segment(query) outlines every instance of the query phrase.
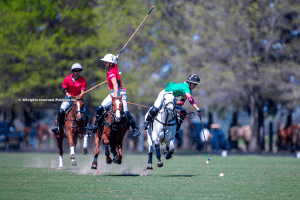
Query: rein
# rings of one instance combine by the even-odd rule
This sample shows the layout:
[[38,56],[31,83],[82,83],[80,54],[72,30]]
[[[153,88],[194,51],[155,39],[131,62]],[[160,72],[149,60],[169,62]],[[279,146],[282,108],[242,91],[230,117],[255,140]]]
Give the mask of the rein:
[[[193,125],[190,121],[189,119],[191,119],[195,117],[195,114],[193,112],[189,113],[186,114],[190,114],[193,113],[194,115],[194,117],[188,118],[182,114],[179,110],[175,108],[179,114],[180,113],[186,120],[187,118],[187,120],[192,127],[193,129],[196,140],[198,140],[197,136],[196,135],[195,129]],[[143,107],[150,108],[151,108],[151,107],[139,104],[128,102],[126,103],[129,104],[130,104]]]
[[[67,110],[66,113],[67,118],[65,118],[65,121],[69,121],[73,122],[72,125],[69,126],[72,128],[78,128],[78,125],[74,124],[75,122],[79,122],[77,116],[76,118],[77,113],[81,113],[84,114],[83,110],[75,111],[74,107],[73,109],[74,101],[70,109]],[[73,111],[74,116],[73,120],[72,118],[69,113],[71,113],[69,112]],[[82,100],[82,98],[78,98],[80,99],[75,99],[78,100]]]
[[[111,129],[112,130],[116,130],[120,129],[124,127],[124,124],[121,119],[120,122],[116,122],[115,119],[115,113],[113,111],[112,106],[111,106],[106,114],[106,116],[104,118],[103,124],[107,127]],[[111,120],[111,122],[108,122],[108,118],[112,119]],[[115,123],[117,124],[114,124]]]

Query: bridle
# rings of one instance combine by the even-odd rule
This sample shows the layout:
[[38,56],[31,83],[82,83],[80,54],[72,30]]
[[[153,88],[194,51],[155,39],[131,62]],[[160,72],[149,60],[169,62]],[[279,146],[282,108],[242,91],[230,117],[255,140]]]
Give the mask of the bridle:
[[79,118],[78,120],[77,113],[80,113],[82,117],[81,118],[81,119],[85,118],[82,116],[84,116],[84,112],[83,111],[80,107],[80,102],[78,101],[82,101],[82,98],[78,99],[75,100],[77,100],[76,105],[77,103],[77,110],[74,109],[74,103],[75,103],[74,101],[72,105],[73,107],[72,108],[75,118],[76,121],[81,122]]
[[[117,129],[123,127],[122,122],[121,124],[122,120],[123,112],[122,108],[123,108],[122,100],[118,98],[117,100],[121,101],[120,102],[118,106],[115,106],[118,108],[114,110],[113,106],[116,100],[113,99],[112,104],[106,115],[106,117],[104,117],[104,125],[108,127],[113,130],[119,130]],[[118,112],[119,110],[119,114],[117,114]],[[116,119],[120,118],[119,119],[119,120]],[[108,120],[109,119],[111,120]]]

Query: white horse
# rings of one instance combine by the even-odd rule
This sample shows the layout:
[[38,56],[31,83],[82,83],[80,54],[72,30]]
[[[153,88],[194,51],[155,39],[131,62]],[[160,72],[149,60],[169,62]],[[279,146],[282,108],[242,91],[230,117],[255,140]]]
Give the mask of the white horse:
[[[149,146],[148,160],[148,164],[147,169],[153,169],[152,162],[153,144],[156,151],[156,156],[158,160],[157,163],[158,168],[163,166],[163,162],[161,161],[160,144],[164,142],[166,144],[166,148],[167,152],[164,154],[166,159],[171,159],[175,149],[175,137],[177,121],[176,119],[178,115],[175,108],[174,96],[170,93],[166,93],[164,96],[162,105],[157,114],[150,123],[147,133],[147,139]],[[145,119],[147,118],[148,112],[145,117]]]

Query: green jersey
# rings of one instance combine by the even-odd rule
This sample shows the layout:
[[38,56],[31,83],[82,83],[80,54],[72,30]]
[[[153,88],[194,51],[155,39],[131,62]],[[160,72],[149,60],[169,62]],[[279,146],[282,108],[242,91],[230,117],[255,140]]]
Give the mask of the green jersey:
[[190,93],[191,95],[191,89],[190,91],[189,84],[187,82],[179,83],[170,82],[166,87],[165,90],[167,92],[173,92],[173,94],[175,97],[182,96],[186,93]]

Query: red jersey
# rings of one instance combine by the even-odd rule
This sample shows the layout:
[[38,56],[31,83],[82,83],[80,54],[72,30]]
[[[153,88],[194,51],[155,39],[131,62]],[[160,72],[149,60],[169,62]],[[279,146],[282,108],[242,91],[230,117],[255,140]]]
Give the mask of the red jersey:
[[72,78],[73,74],[71,74],[66,77],[65,78],[63,82],[62,87],[66,89],[70,95],[75,96],[79,95],[81,90],[86,90],[87,86],[86,81],[81,75],[74,83],[72,80]]
[[118,89],[120,90],[124,89],[122,90],[126,90],[122,85],[120,74],[119,75],[117,64],[115,64],[115,67],[111,68],[107,73],[107,80],[109,87],[110,91],[111,90],[113,89],[113,85],[111,80],[112,78],[116,78],[118,85]]

